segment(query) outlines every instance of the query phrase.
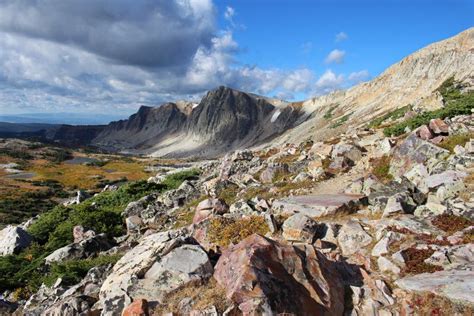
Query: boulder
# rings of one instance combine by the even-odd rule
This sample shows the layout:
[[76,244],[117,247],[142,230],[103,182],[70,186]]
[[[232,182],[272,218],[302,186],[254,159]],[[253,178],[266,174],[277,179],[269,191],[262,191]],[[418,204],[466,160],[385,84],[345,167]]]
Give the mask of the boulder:
[[414,131],[414,132],[417,136],[423,140],[429,140],[433,138],[434,136],[432,132],[428,126],[427,125],[423,125]]
[[3,256],[12,254],[17,253],[23,249],[29,246],[32,241],[32,237],[24,230],[18,226],[12,226],[10,225],[0,231],[0,256]]
[[433,133],[438,134],[448,134],[449,130],[449,127],[443,120],[439,119],[431,119],[429,123],[429,127]]
[[390,173],[397,178],[402,176],[417,164],[426,164],[429,159],[441,160],[449,156],[449,151],[439,147],[429,142],[423,140],[417,137],[416,134],[412,133],[398,146],[394,148],[393,155],[390,166]]
[[389,231],[378,241],[372,250],[371,255],[377,257],[389,253],[389,246],[395,242],[401,240],[401,239],[403,235],[390,231]]
[[310,154],[318,156],[323,159],[330,156],[333,148],[333,145],[322,143],[324,142],[317,142],[313,144],[310,150]]
[[308,216],[314,218],[328,215],[332,215],[343,212],[351,212],[357,210],[361,205],[365,204],[365,199],[363,195],[339,194],[323,194],[319,195],[306,195],[289,197],[273,201],[272,208],[276,213],[280,213],[284,215],[292,215],[296,213],[300,213]]
[[253,209],[247,202],[243,200],[239,200],[230,206],[229,211],[232,214],[237,215],[252,215],[256,213]]
[[388,198],[383,214],[383,218],[397,214],[404,213],[410,214],[416,209],[417,205],[409,195],[399,193]]
[[130,216],[125,219],[125,222],[128,234],[139,233],[143,225],[143,221],[142,220],[139,216],[133,215],[134,216]]
[[388,259],[382,256],[380,256],[377,260],[377,264],[379,269],[382,273],[386,273],[387,272],[391,273],[395,275],[399,275],[401,271],[400,268],[391,261]]
[[343,255],[348,256],[355,254],[355,253],[364,251],[364,248],[369,245],[372,241],[372,237],[368,234],[358,222],[350,220],[340,228],[337,238],[338,243],[341,249]]
[[117,311],[121,311],[132,302],[132,299],[138,299],[142,297],[135,297],[130,290],[135,286],[139,279],[142,279],[147,272],[155,263],[160,261],[165,255],[184,244],[189,240],[190,234],[187,229],[180,229],[152,234],[142,239],[140,243],[131,250],[126,253],[114,266],[110,274],[103,283],[100,289],[98,306],[102,309],[102,315],[116,315]]
[[226,296],[237,304],[241,312],[245,315],[271,315],[281,313],[292,313],[296,315],[342,315],[344,310],[344,285],[334,263],[329,260],[312,246],[307,245],[300,249],[265,238],[255,234],[245,239],[238,244],[230,246],[222,255],[216,265],[214,277],[221,286],[226,289]]
[[284,164],[281,165],[269,166],[260,174],[260,181],[263,183],[271,183],[275,180],[276,176],[286,174],[289,172],[288,167],[288,165]]
[[73,243],[63,247],[56,250],[45,258],[45,262],[48,264],[55,262],[60,262],[65,260],[80,259],[85,259],[98,254],[99,252],[108,250],[114,246],[114,242],[108,238],[105,234],[98,234],[100,235],[93,236],[78,243]]
[[296,241],[308,243],[312,243],[318,230],[318,224],[316,221],[309,217],[300,213],[296,213],[290,217],[284,222],[282,227],[283,231],[282,235],[286,240],[291,241]]
[[439,271],[432,273],[424,273],[412,276],[409,276],[396,281],[396,285],[405,291],[417,293],[430,293],[444,297],[455,302],[470,306],[474,306],[474,270],[471,268],[470,270],[458,269]]
[[193,219],[193,223],[196,224],[213,215],[221,215],[226,213],[229,209],[227,205],[224,200],[216,198],[210,198],[200,202],[196,208],[195,214]]
[[134,281],[132,285],[128,288],[128,295],[134,298],[144,298],[151,302],[162,302],[165,295],[176,290],[181,287],[191,283],[200,283],[212,276],[213,272],[213,268],[206,253],[200,246],[186,244],[175,248],[155,262],[147,271],[143,271],[145,274]]
[[139,299],[137,300],[136,300],[124,309],[122,313],[122,316],[147,316],[149,315],[148,302],[144,299]]
[[353,144],[343,143],[339,143],[335,145],[334,146],[334,147],[331,154],[333,159],[337,157],[342,157],[346,158],[353,164],[360,160],[362,157],[362,150],[357,146]]
[[73,227],[73,233],[74,243],[78,243],[84,240],[95,236],[96,234],[93,230],[85,229],[83,226],[79,225],[78,225]]

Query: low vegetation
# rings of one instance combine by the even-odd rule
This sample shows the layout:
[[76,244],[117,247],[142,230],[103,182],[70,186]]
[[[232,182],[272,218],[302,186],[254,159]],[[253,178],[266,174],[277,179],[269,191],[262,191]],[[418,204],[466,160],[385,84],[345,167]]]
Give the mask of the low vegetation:
[[334,129],[335,128],[342,126],[349,118],[352,114],[352,112],[341,117],[334,123],[330,126],[330,127]]
[[458,145],[460,146],[464,146],[470,139],[474,138],[474,133],[461,133],[463,134],[452,135],[448,136],[439,146],[450,151],[452,153],[454,152],[454,148]]
[[443,108],[431,111],[422,112],[411,118],[399,123],[384,129],[384,134],[387,136],[398,136],[405,133],[406,128],[413,130],[422,125],[428,124],[430,120],[438,118],[441,119],[449,118],[460,115],[466,115],[471,114],[472,109],[474,109],[474,92],[461,93],[460,88],[453,78],[450,78],[442,84],[438,90],[442,95],[444,99],[445,105]]
[[324,119],[328,120],[332,118],[333,117],[333,113],[334,111],[337,107],[337,105],[332,105],[334,106],[330,106],[328,110],[325,113],[323,117]]
[[427,262],[423,262],[430,257],[434,253],[434,249],[419,249],[412,247],[402,251],[402,255],[405,260],[405,266],[402,271],[403,275],[411,274],[430,273],[443,270],[441,267],[426,263]]
[[212,219],[208,231],[208,236],[210,241],[221,247],[225,247],[231,244],[236,244],[247,237],[255,233],[265,235],[269,230],[264,218],[260,216],[251,216],[237,220],[221,217]]
[[379,180],[387,182],[393,180],[393,176],[389,173],[391,157],[386,155],[379,158],[375,158],[370,161],[370,162],[372,166],[372,172]]
[[29,247],[18,254],[0,257],[0,291],[17,289],[18,294],[27,296],[36,291],[43,282],[51,285],[59,276],[67,283],[75,283],[83,277],[91,267],[115,262],[118,258],[117,256],[100,256],[96,258],[81,260],[75,260],[54,264],[49,268],[44,265],[44,258],[53,251],[72,242],[72,230],[75,225],[82,225],[99,233],[105,233],[111,236],[118,236],[124,233],[123,219],[121,214],[127,204],[153,192],[162,192],[176,188],[185,180],[194,178],[198,174],[198,170],[188,170],[168,176],[161,184],[149,183],[142,181],[133,182],[122,186],[117,190],[104,192],[78,205],[74,205],[70,207],[58,206],[43,214],[28,228],[28,232],[34,237],[35,242]]
[[370,128],[376,128],[382,125],[385,121],[390,120],[394,121],[395,120],[402,118],[408,111],[412,110],[412,106],[411,105],[407,105],[407,106],[397,109],[386,114],[371,121],[368,126]]
[[474,221],[471,220],[464,217],[454,215],[450,214],[442,214],[435,217],[432,221],[433,225],[449,234],[452,234],[456,232],[464,229],[471,226],[474,226]]

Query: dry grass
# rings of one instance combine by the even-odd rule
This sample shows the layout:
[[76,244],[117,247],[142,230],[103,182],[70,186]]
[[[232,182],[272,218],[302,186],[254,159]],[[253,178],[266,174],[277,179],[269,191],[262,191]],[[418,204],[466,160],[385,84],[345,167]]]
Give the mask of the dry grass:
[[230,304],[225,295],[225,289],[221,288],[213,278],[201,285],[197,284],[191,284],[171,293],[165,297],[163,301],[164,303],[160,305],[154,310],[150,311],[150,315],[162,315],[171,312],[175,315],[183,315],[179,309],[179,303],[186,298],[191,298],[193,303],[192,308],[196,310],[202,310],[211,306],[215,306],[218,312],[222,313]]
[[238,220],[228,219],[230,218],[217,217],[211,220],[208,232],[208,237],[211,242],[221,247],[226,247],[230,244],[236,244],[247,237],[255,233],[260,235],[264,235],[270,230],[263,217],[259,216],[251,216],[246,218],[242,218]]
[[454,315],[465,316],[472,316],[474,313],[472,306],[464,306],[442,297],[436,295],[432,293],[422,294],[416,294],[416,293],[411,296],[411,298],[409,302],[409,306],[413,309],[413,315],[419,315],[448,316]]
[[474,133],[463,133],[465,134],[452,135],[446,138],[439,146],[450,151],[450,152],[454,152],[454,148],[458,145],[463,146],[471,139],[474,138]]
[[379,158],[374,158],[370,160],[370,164],[372,167],[372,173],[380,180],[384,182],[392,181],[393,177],[389,172],[390,167],[391,157],[386,155]]

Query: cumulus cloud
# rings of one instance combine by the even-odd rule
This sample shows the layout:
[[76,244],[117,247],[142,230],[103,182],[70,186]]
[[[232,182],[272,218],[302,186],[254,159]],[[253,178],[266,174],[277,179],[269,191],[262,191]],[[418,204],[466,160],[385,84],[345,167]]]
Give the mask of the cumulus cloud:
[[346,53],[345,51],[337,49],[335,49],[331,51],[326,58],[325,61],[328,64],[333,63],[340,64],[344,62],[344,60]]
[[42,39],[74,46],[112,60],[118,63],[155,67],[173,66],[182,65],[191,60],[198,48],[202,45],[210,44],[215,28],[214,6],[210,0],[160,1],[136,0],[132,2],[124,0],[109,1],[105,0],[86,1],[82,0],[45,0],[41,1],[19,0],[5,0],[0,3],[0,31],[14,33],[27,37]]
[[341,42],[347,39],[348,39],[348,35],[344,32],[340,32],[336,34],[335,39],[336,42]]
[[317,81],[315,85],[315,93],[318,94],[325,94],[342,88],[345,82],[344,76],[341,74],[338,75],[332,71],[333,70],[327,69],[321,76]]
[[[296,94],[319,94],[334,90],[346,84],[344,77],[328,70],[318,79],[311,69],[303,67],[296,69],[262,68],[255,65],[240,64],[236,58],[240,48],[234,37],[233,28],[223,31],[216,26],[216,9],[211,0],[175,0],[159,1],[137,0],[132,2],[124,0],[71,0],[66,2],[62,0],[0,0],[0,113],[34,112],[82,112],[97,113],[109,111],[127,114],[134,112],[139,105],[157,105],[167,101],[182,99],[198,100],[206,91],[220,85],[226,85],[246,91],[267,95],[276,95],[286,99],[291,98]],[[235,10],[228,7],[223,16],[231,20],[235,18]],[[364,76],[353,74],[348,79],[355,82]]]
[[354,83],[358,83],[366,81],[370,78],[370,74],[369,74],[368,70],[363,70],[356,72],[352,72],[348,77],[349,80]]

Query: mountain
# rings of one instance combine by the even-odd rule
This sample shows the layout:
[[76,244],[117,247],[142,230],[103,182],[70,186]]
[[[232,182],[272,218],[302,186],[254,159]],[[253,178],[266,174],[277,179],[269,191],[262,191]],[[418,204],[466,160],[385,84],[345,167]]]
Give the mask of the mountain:
[[92,145],[111,150],[133,153],[143,153],[159,156],[167,155],[176,156],[215,156],[230,150],[248,147],[263,143],[281,134],[290,128],[295,126],[305,118],[299,108],[293,105],[272,104],[268,99],[222,86],[207,93],[198,104],[182,102],[165,104],[159,107],[141,107],[137,113],[133,115],[127,120],[113,122],[103,129],[93,141]]
[[53,113],[26,113],[10,115],[0,115],[0,122],[16,123],[29,124],[33,123],[38,124],[58,124],[81,125],[95,125],[106,124],[114,120],[122,119],[125,116],[118,115],[102,114],[92,113],[78,113],[58,112]]
[[[111,151],[158,156],[189,157],[216,157],[233,150],[254,147],[277,146],[286,143],[296,143],[306,140],[322,140],[338,135],[351,128],[364,126],[374,118],[409,105],[419,110],[430,110],[443,106],[443,99],[437,88],[451,76],[465,87],[474,87],[474,28],[470,28],[454,37],[432,44],[412,54],[390,67],[376,78],[348,89],[296,103],[289,103],[225,87],[220,87],[207,93],[199,103],[181,101],[167,103],[157,107],[142,106],[138,111],[127,119],[113,122],[107,125],[75,126],[70,125],[54,126],[34,133],[44,136],[49,140],[78,145],[90,145]],[[6,130],[11,131],[12,126],[7,126]]]
[[[438,108],[443,106],[442,98],[437,89],[447,79],[453,77],[457,81],[468,87],[474,87],[474,28],[470,28],[453,37],[430,45],[408,56],[390,67],[379,76],[368,82],[362,83],[345,91],[340,91],[305,101],[302,106],[303,110],[311,114],[311,118],[279,139],[274,141],[278,143],[293,142],[309,137],[316,140],[320,140],[345,130],[349,127],[360,126],[379,116],[410,104],[421,109],[431,109]],[[332,110],[330,119],[324,118],[330,108]],[[331,128],[335,125],[341,125],[337,128]]]
[[156,156],[217,156],[235,149],[270,144],[274,145],[311,139],[316,140],[336,135],[349,128],[366,124],[373,118],[410,104],[422,109],[431,109],[443,106],[442,97],[436,90],[446,79],[454,76],[456,80],[474,87],[474,27],[453,37],[423,48],[390,67],[377,78],[344,91],[339,91],[299,103],[287,103],[223,87],[211,91],[197,104],[183,102],[179,103],[168,103],[156,108],[143,107],[128,119],[112,123],[103,129],[92,142],[93,145],[107,149],[125,152],[149,154]]

